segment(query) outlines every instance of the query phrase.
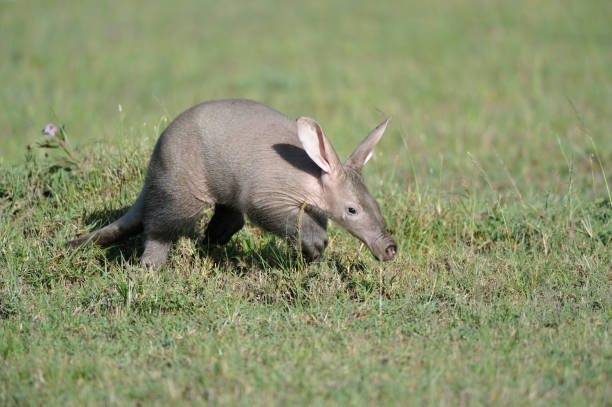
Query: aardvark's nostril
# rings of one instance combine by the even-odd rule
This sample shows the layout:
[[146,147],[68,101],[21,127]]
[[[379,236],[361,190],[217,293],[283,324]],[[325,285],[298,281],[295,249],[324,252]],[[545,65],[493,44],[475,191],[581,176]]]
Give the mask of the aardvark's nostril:
[[389,260],[393,258],[395,256],[397,249],[396,245],[389,245],[385,250],[386,258]]

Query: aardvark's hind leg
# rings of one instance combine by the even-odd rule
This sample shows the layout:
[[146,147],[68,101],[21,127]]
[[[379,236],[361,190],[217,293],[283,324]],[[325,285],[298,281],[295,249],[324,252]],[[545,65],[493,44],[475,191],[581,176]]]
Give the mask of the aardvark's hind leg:
[[144,246],[145,246],[141,261],[143,267],[157,269],[167,261],[169,251],[173,243],[171,240],[165,239],[154,238],[150,236],[146,236]]
[[145,201],[144,214],[144,251],[141,261],[143,266],[156,269],[166,262],[170,248],[179,236],[187,234],[193,227],[202,214],[202,210],[206,203],[200,201],[188,194],[178,194],[172,195],[165,193],[159,193],[155,194],[148,191],[148,195]]
[[227,243],[235,233],[237,233],[244,225],[244,217],[242,213],[228,206],[217,204],[215,207],[214,215],[209,222],[205,234],[205,243],[223,245]]

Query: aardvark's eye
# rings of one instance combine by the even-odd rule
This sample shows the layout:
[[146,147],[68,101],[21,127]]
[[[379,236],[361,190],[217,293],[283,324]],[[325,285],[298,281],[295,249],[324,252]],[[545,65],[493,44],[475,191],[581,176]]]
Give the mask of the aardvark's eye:
[[353,215],[357,213],[357,210],[356,209],[352,207],[348,207],[347,212],[348,210],[348,213]]

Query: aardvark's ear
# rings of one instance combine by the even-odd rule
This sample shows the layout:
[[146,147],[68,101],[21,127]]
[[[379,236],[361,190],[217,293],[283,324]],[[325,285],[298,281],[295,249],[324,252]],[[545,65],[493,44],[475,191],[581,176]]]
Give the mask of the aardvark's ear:
[[374,148],[381,138],[391,118],[390,117],[373,129],[370,133],[354,151],[348,159],[346,160],[345,165],[360,170],[366,164],[373,154]]
[[305,117],[299,117],[297,121],[298,137],[305,151],[312,160],[325,172],[329,174],[333,174],[337,173],[341,170],[342,166],[339,159],[328,138],[326,137],[318,123],[313,119]]

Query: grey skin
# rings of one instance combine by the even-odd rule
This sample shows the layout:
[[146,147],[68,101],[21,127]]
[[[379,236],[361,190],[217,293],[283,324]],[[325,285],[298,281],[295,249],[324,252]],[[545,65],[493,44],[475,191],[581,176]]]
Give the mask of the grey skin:
[[78,246],[88,242],[105,245],[127,236],[143,231],[145,236],[142,263],[145,267],[157,268],[166,262],[172,243],[192,228],[206,206],[214,204],[215,210],[205,232],[205,242],[223,245],[244,226],[244,215],[260,228],[285,238],[310,261],[319,259],[328,243],[326,228],[328,218],[339,224],[365,243],[378,260],[391,260],[395,255],[398,245],[386,230],[379,206],[366,187],[361,169],[371,156],[388,123],[389,118],[372,131],[345,162],[341,163],[329,140],[315,121],[305,117],[294,120],[265,105],[253,101],[236,99],[204,102],[184,111],[162,133],[153,151],[143,189],[138,199],[124,216],[107,226],[71,241],[69,245]]

